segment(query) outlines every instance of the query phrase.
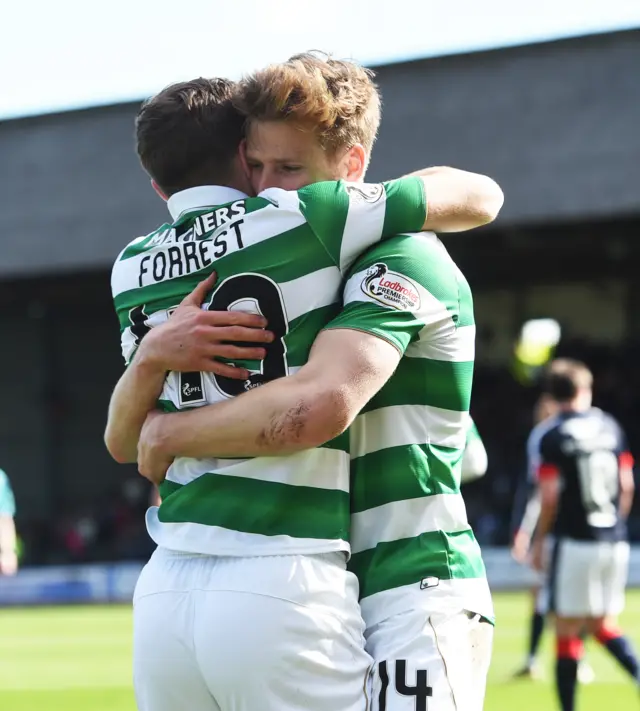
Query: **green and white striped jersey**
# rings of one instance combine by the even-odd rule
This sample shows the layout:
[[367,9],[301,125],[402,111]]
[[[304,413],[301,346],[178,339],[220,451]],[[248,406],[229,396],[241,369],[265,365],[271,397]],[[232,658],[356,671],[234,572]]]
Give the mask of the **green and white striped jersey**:
[[482,440],[476,425],[474,421],[470,417],[469,427],[468,427],[466,443],[467,446],[475,442],[479,441],[481,442]]
[[[173,196],[168,205],[175,222],[131,243],[118,257],[112,272],[112,289],[121,329],[123,354],[128,363],[145,332],[166,320],[174,307],[214,268],[219,281],[204,307],[214,310],[234,309],[263,313],[276,337],[262,363],[244,363],[253,374],[244,382],[204,373],[169,373],[160,404],[165,410],[178,410],[222,401],[271,380],[294,372],[305,363],[316,335],[338,313],[345,274],[360,253],[383,238],[422,226],[426,217],[426,199],[421,179],[407,178],[378,185],[358,185],[341,182],[317,183],[293,193],[271,188],[254,199],[232,190],[213,186],[189,189]],[[158,545],[181,551],[222,555],[256,555],[349,550],[349,465],[347,435],[320,447],[290,456],[243,459],[175,459],[161,488],[162,504],[149,510],[147,517],[148,532]]]
[[352,517],[350,569],[359,577],[362,610],[367,626],[407,609],[426,607],[433,611],[450,609],[453,603],[492,619],[492,603],[480,550],[467,519],[465,505],[460,493],[461,461],[467,436],[474,361],[475,330],[472,297],[468,283],[435,235],[427,233],[410,236],[400,236],[371,248],[353,267],[344,290],[344,309],[327,327],[360,329],[390,341],[403,354],[396,372],[363,410],[350,429]]

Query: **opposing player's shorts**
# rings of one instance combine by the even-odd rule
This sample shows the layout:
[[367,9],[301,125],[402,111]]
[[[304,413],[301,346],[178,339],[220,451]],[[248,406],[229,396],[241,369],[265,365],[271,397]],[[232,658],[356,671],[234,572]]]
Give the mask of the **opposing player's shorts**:
[[604,542],[578,541],[570,539],[560,539],[557,543],[551,567],[551,605],[554,612],[561,617],[599,617],[609,615],[614,616],[620,614],[624,608],[624,597],[629,561],[629,544],[625,542]]
[[430,614],[423,610],[412,610],[391,617],[369,628],[366,633],[368,650],[374,659],[370,687],[371,711],[482,711],[492,646],[493,626],[478,615],[462,610],[446,613]]
[[239,558],[192,555],[157,549],[141,574],[134,595],[134,685],[139,711],[367,711],[366,685],[372,661],[364,649],[364,627],[357,602],[357,580],[345,568],[344,554]]

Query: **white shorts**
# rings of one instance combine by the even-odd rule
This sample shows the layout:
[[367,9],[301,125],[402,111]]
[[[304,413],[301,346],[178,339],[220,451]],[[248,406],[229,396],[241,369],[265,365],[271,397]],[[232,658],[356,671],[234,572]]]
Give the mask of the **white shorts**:
[[357,581],[354,575],[346,571],[344,554],[234,558],[184,554],[158,548],[141,573],[134,595],[134,685],[139,711],[366,711],[367,701],[365,689],[372,661],[364,649],[364,627],[357,602]]
[[557,544],[551,571],[551,608],[558,616],[568,618],[614,616],[620,614],[624,608],[624,601],[629,559],[629,544],[625,542],[601,542],[560,539]]
[[372,711],[482,711],[487,675],[490,663],[493,634],[493,626],[478,616],[465,610],[458,610],[449,614],[444,613],[432,614],[418,609],[395,615],[369,628],[366,633],[368,650],[374,659],[370,688]]

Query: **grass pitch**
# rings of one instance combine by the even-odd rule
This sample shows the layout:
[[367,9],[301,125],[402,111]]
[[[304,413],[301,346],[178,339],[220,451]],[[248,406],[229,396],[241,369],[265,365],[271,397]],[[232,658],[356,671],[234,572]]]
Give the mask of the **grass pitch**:
[[[135,711],[131,682],[131,610],[123,606],[96,607],[0,609],[0,710],[8,711]],[[529,596],[519,593],[496,595],[497,627],[485,711],[543,711],[557,709],[552,686],[551,634],[547,634],[543,642],[542,665],[547,677],[543,682],[511,681],[511,675],[524,659],[529,608]],[[590,641],[587,648],[588,658],[596,673],[596,682],[579,690],[579,711],[601,711],[605,707],[617,711],[630,711],[640,706],[638,692],[596,642]],[[640,650],[640,590],[629,592],[626,611],[621,622]]]

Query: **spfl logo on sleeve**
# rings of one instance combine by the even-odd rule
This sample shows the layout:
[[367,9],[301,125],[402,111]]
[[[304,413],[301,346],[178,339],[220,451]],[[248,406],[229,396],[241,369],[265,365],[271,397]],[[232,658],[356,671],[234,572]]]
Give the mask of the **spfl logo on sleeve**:
[[350,183],[345,186],[351,199],[357,202],[375,203],[384,195],[384,188],[382,184],[358,184]]
[[384,305],[402,311],[415,311],[420,309],[420,296],[417,286],[409,279],[388,269],[387,265],[383,263],[376,263],[369,268],[361,284],[361,288],[364,293]]

